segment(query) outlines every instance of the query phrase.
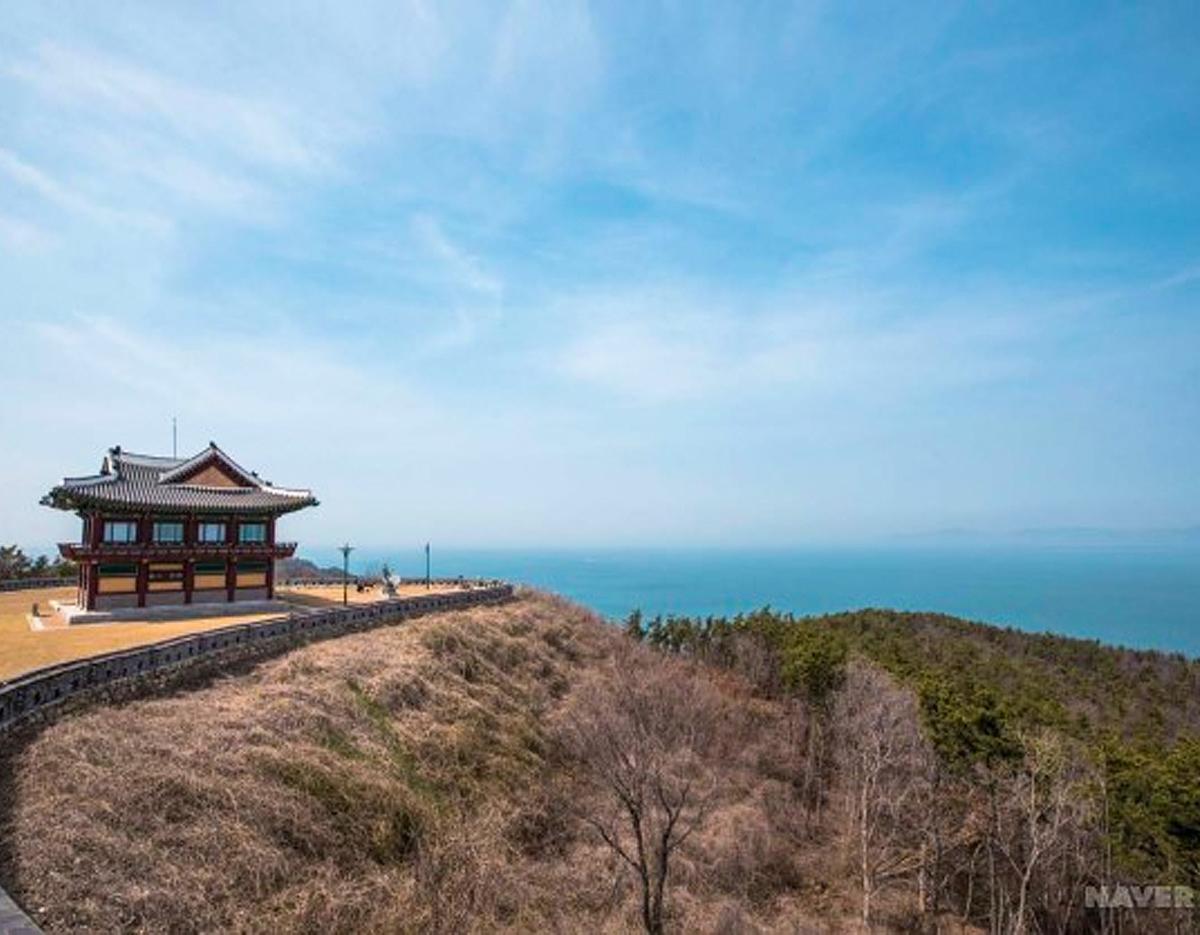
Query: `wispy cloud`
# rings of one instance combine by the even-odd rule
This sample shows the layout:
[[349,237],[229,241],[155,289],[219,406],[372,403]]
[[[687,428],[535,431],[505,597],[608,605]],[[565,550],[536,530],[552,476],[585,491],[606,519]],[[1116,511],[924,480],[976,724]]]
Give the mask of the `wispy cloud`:
[[928,309],[919,316],[895,315],[893,302],[905,306],[909,301],[799,292],[757,299],[753,307],[717,302],[697,290],[667,292],[651,290],[643,293],[626,293],[591,303],[584,299],[571,312],[580,329],[562,348],[554,366],[563,375],[637,400],[665,402],[802,393],[819,399],[834,394],[880,402],[1024,376],[1030,367],[1030,349],[1039,332],[1026,314],[993,310],[985,315],[965,316],[955,309]]
[[293,105],[256,100],[191,85],[93,51],[44,42],[30,58],[10,66],[9,73],[43,95],[59,103],[94,112],[98,108],[169,131],[190,142],[229,149],[248,160],[289,169],[311,170],[327,166],[330,160],[327,142],[301,130],[301,117]]
[[453,242],[446,233],[442,224],[433,215],[419,214],[412,219],[412,229],[418,241],[432,257],[445,266],[447,274],[453,284],[492,299],[499,299],[503,293],[503,283],[499,278],[486,271],[481,260]]
[[18,253],[42,251],[54,243],[53,236],[38,226],[18,218],[0,214],[0,242],[8,249]]
[[1200,282],[1200,261],[1186,266],[1156,282],[1154,288],[1168,290]]
[[128,223],[160,233],[169,231],[169,222],[162,217],[141,211],[114,208],[94,200],[62,182],[44,170],[24,160],[10,150],[0,147],[0,174],[6,175],[13,182],[35,193],[57,208],[67,212],[83,215],[93,220],[108,224],[117,223]]

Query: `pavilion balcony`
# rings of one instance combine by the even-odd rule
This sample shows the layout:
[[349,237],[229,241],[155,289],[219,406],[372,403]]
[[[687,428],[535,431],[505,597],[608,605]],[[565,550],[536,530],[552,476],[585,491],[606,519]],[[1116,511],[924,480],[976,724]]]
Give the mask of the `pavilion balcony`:
[[87,561],[125,558],[129,559],[176,560],[214,558],[236,559],[240,558],[275,559],[290,558],[298,547],[296,542],[277,542],[273,544],[263,542],[231,543],[151,543],[103,543],[97,546],[84,543],[60,543],[58,547],[62,556],[73,561]]

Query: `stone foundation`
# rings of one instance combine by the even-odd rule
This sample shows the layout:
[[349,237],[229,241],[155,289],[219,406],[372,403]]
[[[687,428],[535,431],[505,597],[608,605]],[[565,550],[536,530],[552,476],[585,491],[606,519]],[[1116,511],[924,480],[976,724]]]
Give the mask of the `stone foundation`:
[[138,604],[137,594],[100,594],[95,597],[95,611],[111,611],[129,608],[136,608]]
[[[220,616],[234,616],[248,614],[288,612],[292,606],[283,601],[265,599],[266,589],[261,589],[262,599],[232,602],[182,604],[182,595],[156,595],[160,597],[180,598],[159,605],[146,607],[124,606],[109,610],[86,611],[73,604],[51,600],[51,606],[57,616],[69,625],[92,624],[127,621],[158,621]],[[225,592],[212,592],[219,595]],[[261,593],[257,589],[252,593]]]
[[146,607],[152,607],[175,606],[184,605],[185,601],[185,595],[183,591],[170,591],[166,592],[149,592],[146,596]]

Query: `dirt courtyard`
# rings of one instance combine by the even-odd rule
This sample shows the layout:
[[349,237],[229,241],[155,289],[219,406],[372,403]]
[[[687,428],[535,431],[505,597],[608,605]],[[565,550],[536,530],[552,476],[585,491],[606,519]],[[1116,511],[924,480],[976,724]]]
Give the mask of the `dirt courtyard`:
[[[183,635],[277,616],[278,612],[226,615],[165,620],[133,620],[70,626],[54,625],[49,618],[51,600],[70,601],[75,598],[75,588],[67,587],[0,592],[0,681],[9,680],[22,673],[49,665],[166,640]],[[342,587],[333,585],[280,588],[276,597],[299,608],[311,609],[342,604]],[[375,587],[359,593],[352,584],[346,597],[354,605],[384,600],[383,592]],[[401,585],[398,594],[402,597],[441,593],[459,588],[435,584],[429,591],[422,585]],[[47,620],[46,629],[33,630],[26,618],[35,602]]]

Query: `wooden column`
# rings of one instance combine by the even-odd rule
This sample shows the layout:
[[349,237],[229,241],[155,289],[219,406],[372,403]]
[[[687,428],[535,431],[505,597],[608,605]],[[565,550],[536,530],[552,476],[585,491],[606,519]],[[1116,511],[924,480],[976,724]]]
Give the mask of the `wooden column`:
[[146,553],[150,546],[152,538],[152,528],[150,514],[142,514],[137,521],[137,543],[140,548],[141,554],[138,559],[137,576],[137,607],[145,607],[147,603],[148,583],[148,564]]
[[[81,608],[87,608],[88,588],[86,571],[88,566],[87,562],[79,561],[77,569],[77,591],[76,604]],[[91,531],[88,516],[81,513],[82,529],[80,540],[82,545],[86,545],[90,540]]]
[[89,579],[87,609],[92,610],[96,609],[97,602],[99,591],[99,580],[98,563],[94,561],[90,563],[89,572]]
[[276,541],[276,518],[273,514],[264,518],[265,528],[265,541],[268,547],[266,579],[267,585],[267,600],[273,600],[275,595],[274,581],[275,569],[274,548]]
[[93,548],[97,548],[101,545],[103,533],[103,519],[101,515],[97,513],[90,514],[88,522],[89,534],[88,544]]
[[149,563],[143,558],[138,560],[136,584],[137,590],[137,607],[146,607],[146,597],[148,590],[148,573]]
[[230,517],[225,519],[226,529],[226,570],[227,602],[233,602],[236,598],[236,562],[233,547],[236,542],[237,533],[236,524],[236,518]]
[[[194,580],[194,558],[185,558],[184,563],[184,577],[183,581],[184,595],[184,603],[189,604],[193,603]],[[196,536],[195,515],[186,515],[183,520],[183,546],[194,553]]]

